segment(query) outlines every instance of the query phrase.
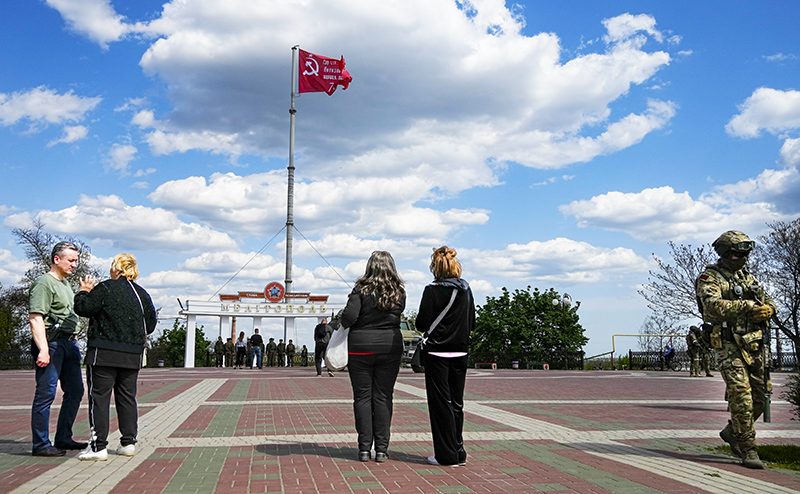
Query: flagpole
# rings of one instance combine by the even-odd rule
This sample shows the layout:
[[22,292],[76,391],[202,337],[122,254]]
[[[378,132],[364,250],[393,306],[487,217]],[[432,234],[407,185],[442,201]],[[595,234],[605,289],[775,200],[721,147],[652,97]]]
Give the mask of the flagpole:
[[[291,103],[290,110],[289,156],[288,169],[287,213],[286,228],[285,288],[285,293],[292,292],[292,251],[293,229],[294,225],[293,216],[294,170],[295,116],[296,115],[295,102],[298,72],[298,49],[299,45],[294,45],[292,49]],[[284,341],[287,341],[287,336],[294,328],[294,318],[284,318]]]

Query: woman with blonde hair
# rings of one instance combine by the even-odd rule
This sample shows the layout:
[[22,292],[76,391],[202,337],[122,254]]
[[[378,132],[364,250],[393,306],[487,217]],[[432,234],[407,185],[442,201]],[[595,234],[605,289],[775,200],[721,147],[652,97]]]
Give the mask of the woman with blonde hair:
[[245,335],[244,331],[241,331],[235,345],[237,353],[236,352],[235,369],[241,369],[245,363],[247,352],[247,343],[245,339]]
[[398,274],[391,253],[384,251],[374,251],[367,262],[365,274],[357,280],[354,289],[349,295],[347,305],[337,317],[341,326],[349,328],[348,347],[348,369],[353,391],[355,422],[358,435],[359,461],[369,461],[371,449],[375,449],[375,462],[387,461],[393,403],[393,389],[399,370],[403,348],[403,340],[400,328],[400,317],[405,307],[406,295],[403,282]]
[[423,359],[427,397],[435,454],[427,458],[432,465],[455,466],[466,464],[467,455],[463,443],[463,402],[470,334],[475,325],[475,309],[473,296],[468,283],[461,278],[462,269],[455,250],[446,246],[434,250],[430,267],[435,280],[425,287],[416,321],[417,330],[424,333]]
[[105,461],[107,457],[110,400],[113,389],[119,427],[121,433],[120,446],[116,451],[117,455],[134,456],[138,428],[138,413],[136,399],[136,389],[138,373],[141,367],[146,335],[154,331],[157,321],[157,314],[149,294],[135,282],[139,274],[136,258],[131,254],[124,253],[116,255],[111,264],[109,279],[97,284],[93,276],[81,278],[81,291],[74,296],[75,311],[78,315],[90,318],[85,361],[89,404],[89,419],[91,430],[91,439],[86,450],[78,455],[79,460]]

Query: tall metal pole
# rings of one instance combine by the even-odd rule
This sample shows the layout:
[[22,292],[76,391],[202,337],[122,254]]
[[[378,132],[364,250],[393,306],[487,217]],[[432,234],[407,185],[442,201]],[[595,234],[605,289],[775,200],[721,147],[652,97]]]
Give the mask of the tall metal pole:
[[[294,45],[292,49],[291,103],[289,112],[290,116],[289,151],[288,174],[287,212],[286,229],[285,287],[285,292],[292,292],[292,262],[293,218],[294,170],[295,116],[296,115],[295,102],[299,65],[298,58],[298,45]],[[284,341],[287,341],[287,336],[294,328],[294,318],[284,318]]]

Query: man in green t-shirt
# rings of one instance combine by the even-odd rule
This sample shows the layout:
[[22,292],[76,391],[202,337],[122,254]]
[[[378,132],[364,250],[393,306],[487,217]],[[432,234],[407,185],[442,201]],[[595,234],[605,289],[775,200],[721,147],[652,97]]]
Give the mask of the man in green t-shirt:
[[[65,450],[85,449],[89,443],[75,441],[72,436],[72,429],[84,391],[81,372],[81,355],[75,339],[78,317],[73,310],[74,294],[66,279],[76,268],[79,256],[78,249],[72,242],[59,242],[52,250],[50,271],[36,279],[30,290],[29,319],[33,341],[31,350],[36,360],[36,390],[32,406],[31,424],[33,440],[32,455],[37,456],[64,456]],[[64,394],[58,420],[54,445],[49,441],[49,429],[50,407],[54,400],[59,380]]]

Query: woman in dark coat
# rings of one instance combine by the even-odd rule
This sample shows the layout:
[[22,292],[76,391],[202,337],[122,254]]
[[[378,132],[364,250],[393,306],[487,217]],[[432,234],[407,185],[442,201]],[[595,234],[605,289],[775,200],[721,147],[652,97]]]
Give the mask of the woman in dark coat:
[[137,374],[142,366],[142,358],[146,336],[154,331],[157,321],[157,314],[149,295],[145,290],[134,282],[139,274],[135,256],[124,253],[114,257],[110,270],[110,279],[96,285],[93,277],[81,278],[81,291],[74,296],[75,311],[78,315],[90,318],[85,362],[89,404],[89,419],[91,430],[91,439],[86,450],[78,455],[79,460],[105,461],[107,457],[107,441],[109,429],[109,413],[111,393],[113,389],[121,439],[117,455],[134,456],[138,424],[138,413],[136,399]]
[[423,339],[426,390],[434,447],[434,456],[428,457],[428,462],[434,465],[455,466],[466,464],[467,455],[463,443],[463,401],[470,334],[475,325],[475,310],[473,296],[467,282],[461,278],[461,266],[454,249],[444,246],[434,251],[430,268],[435,280],[424,289],[416,322],[417,330],[428,334]]
[[375,462],[387,461],[393,403],[393,389],[399,370],[403,348],[403,340],[400,328],[400,317],[405,307],[406,296],[403,282],[398,275],[392,255],[384,251],[377,251],[372,253],[367,263],[365,274],[357,281],[345,307],[338,317],[340,324],[350,330],[348,340],[348,369],[353,391],[355,421],[358,434],[359,461],[369,461],[372,447],[376,450]]

